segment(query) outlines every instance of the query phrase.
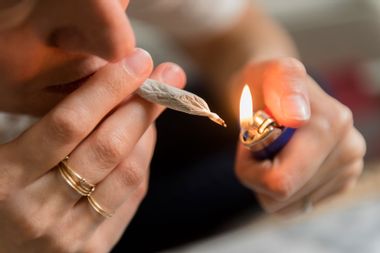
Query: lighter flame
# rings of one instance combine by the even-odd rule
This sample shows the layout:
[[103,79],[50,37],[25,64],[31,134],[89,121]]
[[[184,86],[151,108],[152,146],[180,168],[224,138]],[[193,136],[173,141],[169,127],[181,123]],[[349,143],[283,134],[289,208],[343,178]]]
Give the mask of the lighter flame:
[[252,96],[248,85],[246,84],[243,89],[243,90],[240,101],[240,124],[242,128],[246,129],[250,128],[249,127],[252,123],[253,117],[253,113]]

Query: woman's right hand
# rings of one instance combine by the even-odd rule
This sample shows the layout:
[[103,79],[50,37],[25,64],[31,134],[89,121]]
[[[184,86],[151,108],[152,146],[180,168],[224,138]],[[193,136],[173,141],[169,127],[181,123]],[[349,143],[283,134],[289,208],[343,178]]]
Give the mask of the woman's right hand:
[[[0,146],[0,252],[109,252],[133,216],[147,189],[148,169],[155,143],[154,121],[164,108],[152,104],[132,94],[150,74],[152,78],[180,87],[184,87],[185,77],[184,73],[178,66],[168,63],[159,66],[152,72],[152,61],[149,55],[142,50],[137,49],[122,62],[108,65],[101,69],[82,86],[67,97],[38,122],[12,142]],[[96,184],[96,189],[92,195],[105,209],[115,211],[114,216],[107,220],[93,210],[89,203],[70,187],[62,178],[55,166],[69,154],[68,165],[90,183]]]

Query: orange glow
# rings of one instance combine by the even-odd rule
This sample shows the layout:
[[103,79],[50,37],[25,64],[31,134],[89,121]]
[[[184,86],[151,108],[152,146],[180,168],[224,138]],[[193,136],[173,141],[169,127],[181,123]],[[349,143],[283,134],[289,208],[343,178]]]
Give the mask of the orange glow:
[[243,90],[240,101],[240,126],[245,129],[248,129],[251,124],[252,124],[253,116],[253,111],[252,96],[248,85],[246,84],[243,89]]

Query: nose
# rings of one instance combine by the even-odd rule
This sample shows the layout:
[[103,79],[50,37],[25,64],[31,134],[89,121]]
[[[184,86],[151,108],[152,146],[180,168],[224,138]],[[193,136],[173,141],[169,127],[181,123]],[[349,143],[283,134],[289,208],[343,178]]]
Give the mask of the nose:
[[[95,55],[104,59],[110,62],[115,62],[121,60],[135,48],[135,37],[129,21],[126,15],[125,10],[129,2],[123,0],[124,4],[120,3],[119,0],[92,0],[88,1],[67,0],[63,1],[50,1],[62,5],[58,13],[50,12],[49,25],[45,26],[45,40],[49,45],[71,53],[75,53]],[[58,9],[58,8],[56,6],[51,10]]]

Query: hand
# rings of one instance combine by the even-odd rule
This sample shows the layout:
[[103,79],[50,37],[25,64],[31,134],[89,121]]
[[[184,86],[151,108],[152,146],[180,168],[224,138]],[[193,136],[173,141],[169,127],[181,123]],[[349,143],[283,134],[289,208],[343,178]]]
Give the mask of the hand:
[[251,84],[256,108],[268,107],[278,122],[285,126],[299,128],[291,140],[273,161],[268,160],[260,162],[252,159],[250,152],[240,144],[237,151],[236,173],[243,184],[255,191],[260,202],[266,211],[286,214],[304,210],[307,201],[315,204],[335,194],[346,190],[354,186],[363,169],[363,157],[365,153],[365,142],[362,136],[353,125],[353,119],[351,111],[345,106],[325,93],[312,78],[308,76],[303,65],[297,60],[290,58],[286,58],[259,63],[251,63],[246,66],[240,76],[244,83]]
[[[149,55],[142,50],[137,50],[122,62],[108,65],[100,70],[82,86],[67,97],[43,118],[19,137],[13,141],[0,147],[0,252],[108,252],[118,240],[134,214],[147,189],[148,169],[155,142],[154,120],[164,109],[160,106],[151,104],[132,94],[149,75],[152,69],[152,61]],[[90,183],[97,184],[92,196],[107,210],[115,211],[114,217],[106,220],[91,208],[86,199],[70,188],[54,167],[70,153],[69,166]],[[150,77],[182,88],[186,80],[183,71],[175,65],[167,63],[157,67]]]

